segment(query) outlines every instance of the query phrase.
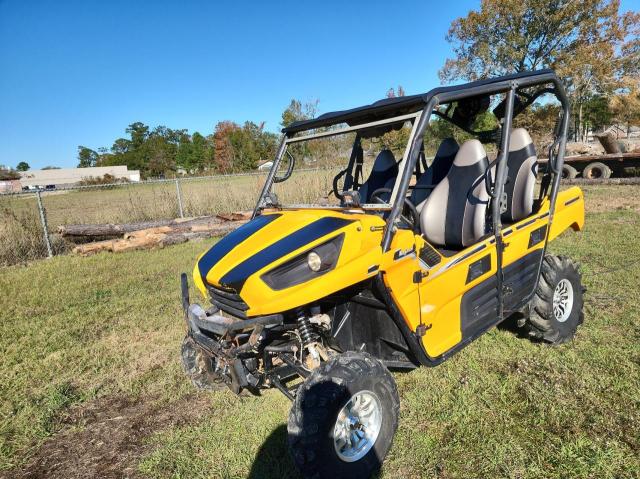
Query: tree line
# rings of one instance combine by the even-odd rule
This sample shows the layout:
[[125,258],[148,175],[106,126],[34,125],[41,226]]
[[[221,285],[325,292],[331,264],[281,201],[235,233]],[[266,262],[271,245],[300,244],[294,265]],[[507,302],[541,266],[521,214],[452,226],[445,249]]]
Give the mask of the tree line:
[[111,147],[94,150],[85,146],[78,146],[78,167],[125,165],[130,169],[140,170],[142,177],[156,177],[184,173],[192,175],[207,172],[224,174],[255,169],[259,163],[273,157],[277,144],[278,135],[264,130],[264,125],[248,121],[241,125],[228,121],[222,121],[217,124],[213,132],[206,136],[198,132],[190,133],[185,129],[172,129],[165,126],[158,126],[153,129],[141,122],[132,123],[126,128],[127,137],[116,139]]
[[[110,148],[99,148],[95,150],[85,146],[78,146],[78,167],[126,165],[130,169],[140,170],[142,176],[148,178],[179,174],[197,175],[202,173],[213,174],[226,174],[254,170],[263,162],[272,160],[275,155],[280,135],[264,130],[264,122],[257,124],[247,120],[242,126],[232,121],[222,121],[217,123],[212,133],[206,136],[198,132],[190,133],[185,129],[172,129],[165,126],[158,126],[153,129],[141,122],[132,123],[125,130],[127,136],[115,140]],[[317,102],[305,103],[292,99],[289,105],[283,112],[281,126],[286,126],[294,121],[311,118],[316,114]]]
[[453,47],[454,57],[446,60],[439,74],[444,84],[461,80],[473,80],[530,70],[553,68],[563,82],[572,103],[573,136],[576,141],[585,141],[588,130],[604,128],[614,122],[629,126],[640,124],[640,13],[631,11],[620,13],[620,0],[482,0],[479,10],[471,10],[467,16],[453,20],[446,39]]

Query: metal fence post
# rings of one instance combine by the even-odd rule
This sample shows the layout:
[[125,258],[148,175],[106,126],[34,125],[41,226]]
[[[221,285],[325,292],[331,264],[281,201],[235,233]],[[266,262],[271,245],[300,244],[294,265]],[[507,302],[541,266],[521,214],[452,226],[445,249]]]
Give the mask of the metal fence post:
[[183,206],[182,199],[181,190],[179,180],[180,179],[176,178],[175,181],[177,193],[177,196],[179,211],[180,218],[184,218]]
[[48,229],[46,214],[42,201],[41,194],[41,190],[37,188],[36,193],[37,201],[39,212],[40,217],[43,230],[44,238],[47,249],[47,254],[50,259],[53,255]]

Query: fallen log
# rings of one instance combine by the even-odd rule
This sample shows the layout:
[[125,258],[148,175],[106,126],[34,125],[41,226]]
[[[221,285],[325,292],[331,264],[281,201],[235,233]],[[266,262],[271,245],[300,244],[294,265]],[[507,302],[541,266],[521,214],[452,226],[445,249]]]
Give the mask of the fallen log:
[[164,226],[176,225],[180,220],[170,219],[172,220],[162,220],[122,224],[114,224],[110,223],[102,224],[78,224],[62,225],[58,226],[58,233],[65,237],[121,237],[123,234],[135,231]]
[[244,211],[242,212],[236,212],[225,214],[217,214],[216,218],[229,221],[234,221],[247,220],[251,219],[252,213],[251,211]]
[[137,231],[125,234],[123,239],[131,239],[133,240],[149,236],[166,235],[186,235],[187,238],[192,237],[196,237],[198,233],[202,233],[202,237],[210,237],[223,235],[235,229],[247,221],[227,221],[229,222],[202,224],[179,225],[174,227],[166,226]]
[[607,154],[621,153],[620,145],[614,135],[611,131],[608,130],[602,133],[594,135],[598,140],[604,149]]
[[196,227],[203,231],[215,225],[231,221],[245,220],[249,219],[251,214],[247,212],[235,212],[235,213],[188,218],[149,221],[133,223],[115,224],[110,223],[102,224],[78,224],[62,225],[58,226],[58,233],[64,237],[71,240],[78,239],[98,239],[117,238],[129,233],[137,231],[163,227],[181,228],[184,231]]
[[191,230],[181,225],[174,227],[166,225],[128,233],[123,239],[112,239],[79,245],[72,250],[75,255],[87,256],[104,251],[111,252],[119,252],[144,249],[162,248],[169,245],[178,244],[193,240],[221,236],[234,230],[247,221],[227,221],[213,225],[207,229],[202,229],[202,225],[193,225]]

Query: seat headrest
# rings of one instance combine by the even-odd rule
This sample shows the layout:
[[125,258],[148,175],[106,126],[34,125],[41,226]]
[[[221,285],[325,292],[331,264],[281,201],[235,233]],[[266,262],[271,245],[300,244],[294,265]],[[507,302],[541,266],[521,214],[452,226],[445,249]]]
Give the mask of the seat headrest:
[[533,143],[533,142],[528,132],[523,128],[518,128],[511,131],[509,146],[509,151],[512,152],[520,150],[524,148]]
[[522,128],[512,130],[510,137],[508,159],[508,173],[509,181],[505,184],[506,204],[506,209],[502,214],[502,221],[507,224],[523,219],[531,214],[533,210],[534,191],[537,171],[537,157],[534,144],[528,132]]
[[455,155],[459,151],[459,146],[455,139],[449,137],[444,139],[440,144],[435,156],[438,157],[450,157]]
[[394,156],[392,152],[387,149],[383,149],[377,156],[375,160],[373,165],[372,172],[381,172],[386,171],[392,168],[396,165],[396,161]]
[[472,139],[465,142],[460,146],[459,150],[454,159],[453,165],[460,167],[471,166],[486,159],[487,157],[486,152],[480,141]]
[[420,221],[423,234],[428,241],[434,244],[458,248],[468,246],[476,241],[485,234],[486,218],[486,210],[490,199],[483,179],[488,166],[487,156],[483,146],[477,139],[471,139],[462,144],[449,171],[444,179],[439,183],[427,199],[420,213]]

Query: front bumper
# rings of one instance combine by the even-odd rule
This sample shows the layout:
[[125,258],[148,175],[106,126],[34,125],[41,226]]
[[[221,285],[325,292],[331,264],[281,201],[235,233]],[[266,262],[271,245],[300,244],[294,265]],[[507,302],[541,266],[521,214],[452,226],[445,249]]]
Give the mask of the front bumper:
[[182,273],[181,278],[181,291],[183,311],[189,335],[204,349],[213,355],[229,357],[232,350],[224,350],[219,340],[227,335],[252,330],[261,329],[267,326],[279,325],[283,323],[283,316],[278,314],[242,319],[226,317],[204,309],[200,304],[190,303],[188,282],[186,273]]
[[[247,387],[255,392],[261,383],[259,376],[253,374],[255,367],[249,370],[245,364],[246,357],[256,352],[256,348],[265,327],[281,325],[284,317],[280,314],[241,319],[215,314],[219,311],[215,307],[211,310],[207,311],[197,303],[190,304],[187,276],[184,272],[181,276],[181,287],[182,305],[187,329],[187,333],[204,352],[209,355],[227,385],[234,393],[238,394]],[[237,342],[236,334],[251,331],[249,339],[240,346]]]

